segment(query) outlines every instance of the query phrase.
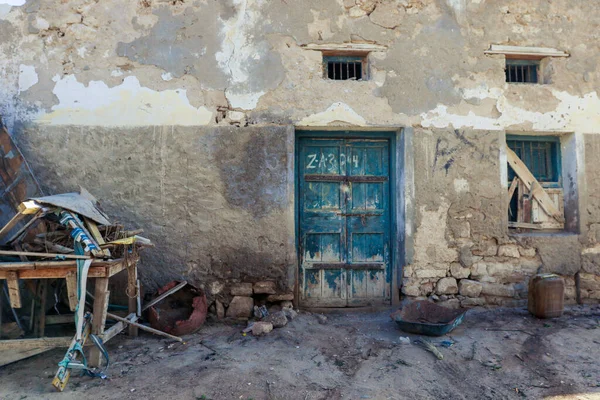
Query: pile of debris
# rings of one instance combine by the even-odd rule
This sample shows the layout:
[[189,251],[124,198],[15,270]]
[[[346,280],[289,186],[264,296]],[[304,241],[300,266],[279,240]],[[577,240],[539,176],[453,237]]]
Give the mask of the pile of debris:
[[[102,375],[102,369],[96,370],[90,367],[99,367],[103,358],[108,366],[108,355],[102,344],[129,326],[130,334],[137,335],[137,327],[181,341],[180,338],[149,328],[136,322],[141,316],[140,282],[137,276],[138,251],[143,247],[154,246],[150,240],[141,236],[143,229],[127,230],[122,224],[111,223],[91,194],[82,188],[81,193],[69,193],[28,199],[18,205],[17,212],[0,231],[0,279],[5,280],[3,294],[10,304],[11,317],[18,329],[13,329],[8,340],[0,340],[0,366],[58,347],[69,347],[52,383],[58,390],[63,390],[73,369],[83,370],[92,375]],[[122,271],[127,271],[127,287],[125,292],[130,304],[120,307],[128,310],[124,317],[109,312],[108,279]],[[52,318],[57,323],[75,323],[75,337],[46,337],[46,327]],[[83,349],[89,337],[94,345],[87,361],[83,355]],[[5,336],[2,331],[7,324],[2,324],[2,297],[0,293],[0,337]],[[88,291],[88,277],[93,279],[93,294]],[[107,319],[117,322],[105,330]],[[31,307],[22,307],[27,300],[31,303]],[[54,304],[48,301],[54,291]]]

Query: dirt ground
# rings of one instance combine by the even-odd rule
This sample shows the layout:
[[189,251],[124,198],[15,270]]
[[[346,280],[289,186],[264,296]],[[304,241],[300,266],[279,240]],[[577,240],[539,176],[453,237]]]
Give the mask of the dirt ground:
[[[328,313],[324,324],[315,314],[303,312],[286,326],[263,337],[242,336],[242,324],[207,323],[198,334],[186,337],[187,344],[173,343],[158,337],[144,334],[136,338],[120,336],[108,343],[111,364],[106,381],[73,375],[65,393],[55,393],[50,383],[64,350],[56,350],[4,367],[0,369],[0,398],[5,399],[245,399],[499,399],[600,399],[600,306],[569,307],[560,319],[539,320],[532,317],[523,309],[470,310],[462,325],[445,337],[430,338],[444,356],[442,361],[413,341],[420,336],[402,333],[389,318],[389,311]],[[411,344],[404,344],[398,339],[410,336]],[[442,341],[453,342],[450,347],[441,346]]]

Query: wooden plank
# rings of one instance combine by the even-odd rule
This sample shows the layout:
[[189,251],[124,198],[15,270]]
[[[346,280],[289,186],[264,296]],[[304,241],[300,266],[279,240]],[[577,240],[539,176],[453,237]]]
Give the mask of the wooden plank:
[[5,236],[9,232],[25,217],[25,214],[19,212],[19,213],[15,214],[11,219],[0,231],[0,238]]
[[530,56],[536,56],[540,58],[547,57],[567,57],[570,55],[568,53],[553,48],[537,47],[514,46],[506,45],[491,45],[489,49],[484,51],[484,54],[502,54],[507,55]]
[[65,277],[66,281],[67,291],[69,303],[69,307],[71,311],[75,311],[78,302],[77,293],[77,288],[78,290],[76,271],[69,271]]
[[[106,243],[102,235],[98,229],[98,228],[97,224],[93,221],[87,218],[84,218],[85,223],[90,233],[93,237],[100,247]],[[110,257],[111,255],[110,250],[108,249],[102,249],[102,254],[106,257]]]
[[547,214],[551,216],[560,222],[564,222],[564,217],[555,207],[551,199],[533,175],[512,149],[507,148],[507,160],[512,169],[513,169],[523,183]]
[[53,258],[58,257],[66,259],[91,259],[91,257],[83,255],[66,254],[56,253],[33,252],[19,251],[14,251],[0,250],[0,255],[11,255],[31,257],[41,257],[46,258],[51,257]]
[[103,333],[100,337],[101,337],[104,343],[105,343],[124,330],[130,322],[136,322],[139,318],[135,313],[131,313],[125,318],[128,322],[119,321],[114,325]]
[[29,201],[22,202],[17,208],[18,212],[19,212],[25,215],[32,215],[38,212],[42,207],[42,206],[38,204],[34,201],[33,200],[29,200]]
[[46,318],[46,325],[51,325],[66,324],[68,323],[73,324],[74,322],[74,314],[62,314],[58,315],[47,315]]
[[[109,302],[109,293],[108,288],[109,278],[99,278],[95,280],[95,287],[93,309],[92,329],[91,334],[100,335],[104,333],[106,315]],[[91,367],[97,367],[101,365],[102,356],[100,350],[95,346],[91,351],[88,361]]]
[[[22,270],[46,268],[56,268],[75,267],[77,266],[76,261],[31,261],[27,262],[0,262],[0,271],[5,270]],[[123,259],[113,260],[108,260],[92,259],[92,266],[105,266],[109,267],[114,266],[119,266],[123,264]]]
[[538,230],[543,228],[540,225],[536,224],[520,222],[510,222],[509,220],[508,225],[511,228],[534,229]]
[[13,235],[7,240],[7,243],[13,242],[17,239],[24,233],[35,223],[43,216],[44,212],[40,209],[37,213],[33,215],[31,219],[20,229]]
[[531,205],[532,201],[530,196],[529,195],[525,195],[522,199],[523,204],[522,211],[522,222],[527,223],[531,223]]
[[516,190],[518,186],[518,181],[520,180],[516,177],[514,177],[510,185],[508,192],[508,197],[507,206],[509,213],[510,211],[510,204]]
[[59,347],[68,347],[72,339],[71,337],[41,337],[43,338],[25,339],[0,340],[0,351],[27,350],[44,347],[54,348]]
[[[62,279],[66,278],[68,272],[73,270],[75,267],[64,267],[60,268],[21,270],[17,271],[19,279],[47,279],[51,278]],[[108,268],[101,266],[97,267],[90,267],[88,277],[93,278],[101,278],[108,277]],[[4,271],[0,270],[0,279],[7,279],[7,276],[11,273],[16,271]]]
[[13,271],[9,271],[6,276],[8,287],[10,300],[12,308],[21,308],[22,304],[21,305],[21,300],[19,284],[19,277],[18,273]]
[[38,314],[36,319],[34,333],[35,331],[36,336],[41,337],[45,336],[46,314],[47,300],[47,296],[48,280],[42,280],[39,285],[38,292],[38,296],[40,299],[39,305]]
[[37,347],[37,348],[21,350],[21,349],[16,350],[0,352],[0,367],[40,354],[50,350],[52,350],[56,347]]

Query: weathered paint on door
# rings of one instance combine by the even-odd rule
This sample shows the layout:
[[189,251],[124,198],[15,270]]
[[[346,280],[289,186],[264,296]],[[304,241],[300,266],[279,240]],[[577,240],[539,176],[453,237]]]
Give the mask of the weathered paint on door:
[[389,140],[300,138],[299,143],[299,169],[300,289],[301,304],[307,306],[356,306],[390,303],[391,261],[390,236],[390,165]]

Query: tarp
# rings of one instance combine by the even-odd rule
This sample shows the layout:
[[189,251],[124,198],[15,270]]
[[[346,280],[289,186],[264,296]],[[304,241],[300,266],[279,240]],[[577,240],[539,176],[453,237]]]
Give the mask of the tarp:
[[81,193],[68,193],[29,199],[37,202],[37,203],[50,205],[74,212],[88,218],[101,225],[109,225],[111,224],[107,217],[96,205],[96,201],[83,187]]

